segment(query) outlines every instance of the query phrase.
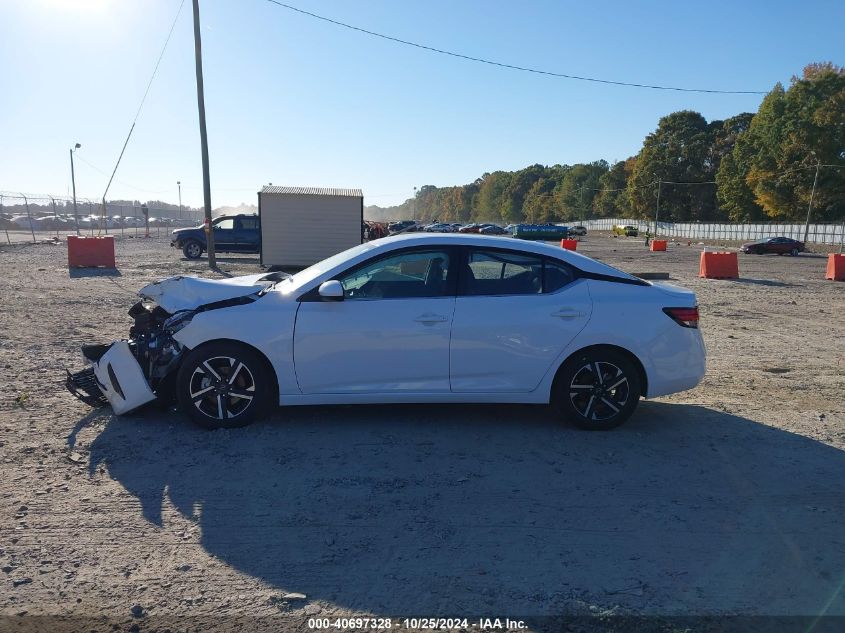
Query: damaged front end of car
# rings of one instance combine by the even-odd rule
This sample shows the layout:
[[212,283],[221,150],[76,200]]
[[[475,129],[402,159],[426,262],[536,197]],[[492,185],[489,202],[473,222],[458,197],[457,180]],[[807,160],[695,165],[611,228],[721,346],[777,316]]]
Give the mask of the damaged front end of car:
[[143,298],[129,309],[128,315],[134,319],[128,339],[107,344],[82,346],[82,354],[89,366],[76,373],[67,372],[66,387],[71,394],[92,407],[111,405],[116,415],[125,414],[155,400],[167,404],[175,400],[174,385],[180,363],[187,350],[174,336],[189,324],[198,313],[250,303],[261,297],[268,289],[287,276],[282,272],[220,280],[213,280],[176,276],[145,286],[138,294]]
[[87,345],[82,347],[83,356],[91,366],[75,374],[68,372],[66,386],[70,392],[84,402],[92,406],[110,404],[116,414],[123,414],[157,399],[168,402],[172,399],[172,382],[185,348],[172,337],[176,332],[189,323],[196,311],[183,311],[171,315],[159,306],[139,301],[127,313],[136,321],[130,329],[130,338],[105,345]]

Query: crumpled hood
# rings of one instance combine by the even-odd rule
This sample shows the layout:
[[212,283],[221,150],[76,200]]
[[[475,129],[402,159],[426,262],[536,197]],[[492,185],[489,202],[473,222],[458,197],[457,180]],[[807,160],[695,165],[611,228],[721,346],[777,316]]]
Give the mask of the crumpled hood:
[[218,280],[178,275],[155,282],[142,288],[138,294],[142,298],[154,301],[163,309],[171,314],[183,310],[193,310],[203,305],[254,294],[274,284],[279,279],[272,273],[261,273]]

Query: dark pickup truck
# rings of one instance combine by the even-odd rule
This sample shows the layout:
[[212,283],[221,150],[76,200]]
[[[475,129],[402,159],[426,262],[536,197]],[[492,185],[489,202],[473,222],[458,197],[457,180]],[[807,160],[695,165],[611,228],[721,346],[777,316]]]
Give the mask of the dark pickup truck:
[[[259,253],[260,247],[260,221],[258,216],[254,214],[242,214],[233,216],[221,216],[212,221],[214,234],[215,252]],[[191,228],[177,229],[172,232],[171,246],[181,249],[187,259],[198,259],[207,248],[206,235],[203,226]]]

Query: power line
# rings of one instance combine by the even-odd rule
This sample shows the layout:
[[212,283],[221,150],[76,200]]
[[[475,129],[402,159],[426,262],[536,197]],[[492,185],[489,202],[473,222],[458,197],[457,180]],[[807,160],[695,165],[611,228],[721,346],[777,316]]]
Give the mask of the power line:
[[105,190],[102,197],[104,201],[123,156],[148,94],[172,35],[181,12],[185,0],[181,0],[179,7],[161,51],[137,111],[123,146]]
[[[151,190],[138,187],[127,182],[114,178],[115,181],[125,186],[140,192],[158,194],[167,193],[171,190]],[[91,168],[108,178],[109,173],[101,169],[83,157],[79,153],[75,153],[76,159],[80,160]]]
[[267,0],[268,2],[295,12],[338,26],[396,43],[448,56],[507,69],[560,78],[620,86],[669,91],[720,94],[742,94],[765,95],[767,91],[729,90],[694,88],[689,88],[618,81],[561,73],[520,66],[467,55],[422,44],[372,31],[310,12],[282,2],[278,0]]

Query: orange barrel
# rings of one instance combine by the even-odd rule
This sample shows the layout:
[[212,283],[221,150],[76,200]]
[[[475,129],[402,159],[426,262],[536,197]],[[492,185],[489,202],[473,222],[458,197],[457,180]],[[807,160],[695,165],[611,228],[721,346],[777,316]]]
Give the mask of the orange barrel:
[[705,251],[701,253],[699,277],[718,279],[735,279],[739,277],[737,252],[709,252]]
[[845,281],[845,254],[829,254],[827,265],[825,278],[829,280],[841,281]]

